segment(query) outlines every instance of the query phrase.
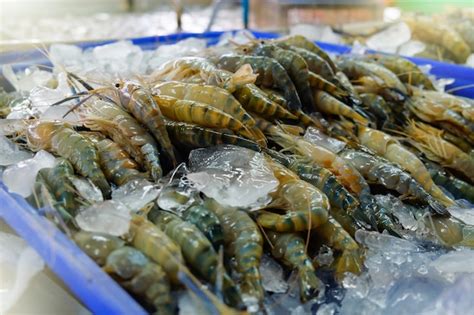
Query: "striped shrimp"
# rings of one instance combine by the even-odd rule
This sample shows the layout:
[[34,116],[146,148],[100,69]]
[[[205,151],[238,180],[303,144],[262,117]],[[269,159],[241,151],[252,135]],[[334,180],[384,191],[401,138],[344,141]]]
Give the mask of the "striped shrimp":
[[223,231],[218,218],[214,213],[202,204],[194,205],[188,208],[181,213],[182,218],[186,221],[196,226],[209,240],[212,243],[215,250],[219,251],[224,244],[224,238]]
[[[305,60],[300,56],[297,53],[283,49],[273,45],[263,44],[257,44],[242,49],[247,49],[247,52],[255,55],[271,57],[278,61],[285,69],[293,82],[295,86],[301,101],[302,108],[306,109],[310,111],[313,103],[313,98],[310,85],[308,81],[309,71]],[[295,111],[299,107],[293,107],[289,102],[290,109]]]
[[94,102],[86,104],[82,107],[80,114],[83,120],[85,126],[92,130],[99,131],[111,138],[126,151],[135,160],[140,164],[145,166],[145,168],[150,174],[153,179],[156,180],[162,177],[162,169],[160,163],[158,145],[152,136],[130,115],[118,106],[98,100]]
[[445,206],[449,206],[454,205],[454,202],[447,196],[441,190],[432,180],[430,175],[423,163],[411,152],[405,148],[395,139],[382,131],[360,126],[358,132],[358,137],[362,145],[366,146],[377,154],[398,165],[411,174],[412,176],[424,189]]
[[116,143],[99,133],[89,132],[80,132],[94,142],[99,154],[99,162],[104,173],[108,181],[113,183],[118,186],[120,186],[132,180],[139,178],[147,179],[148,175],[139,171],[139,167],[135,161],[130,158],[129,154]]
[[335,270],[336,278],[342,280],[346,272],[350,272],[356,274],[360,274],[363,267],[363,257],[361,249],[357,243],[332,216],[329,216],[328,221],[316,229],[313,230],[316,236],[321,238],[325,244],[341,253],[340,256],[335,259],[333,266]]
[[409,137],[416,141],[412,144],[423,152],[427,158],[444,166],[455,170],[463,174],[467,178],[474,182],[474,158],[446,140],[442,139],[440,135],[441,131],[433,127],[419,122],[411,121],[406,128],[406,131]]
[[256,76],[249,65],[245,64],[234,73],[224,70],[218,69],[215,65],[205,58],[197,57],[183,57],[178,59],[172,60],[161,65],[161,66],[150,76],[158,81],[169,81],[174,80],[181,81],[188,78],[197,76],[199,78],[197,83],[205,83],[211,85],[215,85],[227,90],[232,94],[237,88],[246,84],[255,82]]
[[111,189],[107,181],[105,176],[100,167],[99,160],[99,156],[96,148],[92,142],[74,130],[69,124],[60,122],[44,122],[36,121],[28,126],[26,132],[26,136],[29,147],[34,150],[44,149],[67,159],[74,167],[75,171],[81,175],[90,179],[102,192],[105,198],[111,195]]
[[249,84],[237,89],[234,93],[234,95],[246,110],[253,112],[265,118],[274,121],[272,120],[286,119],[295,120],[298,118],[282,106],[268,98],[266,93],[265,93],[256,86],[251,84]]
[[232,144],[248,148],[256,151],[260,151],[260,147],[256,142],[234,134],[232,131],[224,129],[222,130],[206,128],[196,125],[183,122],[168,121],[167,119],[166,124],[170,137],[175,145],[187,148],[193,148],[208,147],[223,144]]
[[363,103],[363,107],[368,109],[369,112],[372,113],[376,120],[376,124],[378,129],[383,129],[390,126],[394,125],[395,121],[395,117],[391,107],[387,103],[384,98],[376,94],[370,93],[364,93],[360,95],[360,97]]
[[329,171],[313,162],[288,156],[273,150],[268,149],[264,151],[269,154],[272,158],[289,169],[294,172],[303,180],[313,185],[324,193],[328,198],[331,205],[331,210],[334,208],[339,208],[344,209],[345,212],[350,213],[359,206],[358,200],[341,185],[333,174]]
[[118,98],[115,104],[119,104],[133,116],[137,121],[145,126],[159,144],[173,167],[176,166],[176,159],[173,146],[168,136],[164,121],[164,118],[159,107],[154,100],[150,92],[139,85],[129,82],[116,83]]
[[279,185],[277,191],[272,193],[273,201],[269,207],[288,210],[285,214],[280,214],[264,210],[259,211],[256,221],[264,228],[280,232],[296,232],[308,230],[319,226],[327,220],[328,212],[330,209],[330,205],[326,196],[314,186],[302,180],[294,173],[278,163],[267,158],[267,162],[271,167],[275,176],[279,181]]
[[283,37],[275,41],[278,42],[282,42],[288,45],[298,47],[312,52],[318,55],[325,60],[334,72],[337,72],[337,68],[333,61],[326,52],[313,42],[309,40],[305,37],[301,35],[293,35],[291,36]]
[[257,135],[240,121],[234,118],[230,115],[220,110],[205,104],[197,102],[182,100],[178,100],[174,98],[166,96],[155,96],[157,102],[165,116],[173,120],[197,124],[204,127],[212,128],[229,129],[243,136],[255,141],[261,145],[266,145],[266,138],[262,135]]
[[410,61],[402,57],[393,55],[375,54],[368,54],[363,56],[361,58],[373,61],[380,64],[394,73],[398,76],[401,81],[410,85],[421,86],[426,89],[431,90],[435,89],[430,79],[419,69],[417,65]]
[[343,90],[334,84],[315,73],[310,71],[309,74],[308,80],[310,85],[313,89],[318,90],[324,91],[336,98],[342,98],[347,96],[347,92]]
[[366,179],[370,183],[380,184],[389,189],[394,190],[404,196],[410,196],[421,202],[427,202],[437,212],[442,214],[446,212],[443,205],[439,204],[424,188],[407,173],[384,159],[377,156],[372,155],[368,153],[351,149],[345,149],[338,154],[340,156],[352,164]]
[[82,231],[74,234],[74,239],[77,245],[100,266],[109,274],[123,287],[131,293],[141,298],[155,309],[156,314],[174,314],[174,310],[169,281],[161,266],[151,261],[143,253],[136,249],[128,246],[124,246],[124,242],[116,237],[104,234],[84,232]]
[[314,267],[310,258],[306,253],[306,248],[303,238],[294,233],[278,233],[271,231],[267,231],[265,232],[272,247],[272,255],[277,259],[281,261],[290,268],[298,271],[298,279],[300,291],[300,299],[305,302],[318,295],[320,291],[324,290],[324,285],[318,277],[316,276]]
[[315,104],[318,109],[325,113],[335,115],[339,115],[350,119],[363,125],[368,125],[369,122],[367,117],[364,117],[352,108],[340,101],[335,98],[329,94],[323,91],[316,91],[314,95]]
[[[217,276],[218,260],[218,255],[211,243],[198,228],[191,223],[184,221],[174,214],[162,211],[158,211],[152,221],[174,241],[180,246],[184,257],[188,264],[195,270],[205,279],[215,285]],[[225,271],[223,277],[223,284],[224,294],[229,304],[237,306],[241,304],[241,299],[238,291],[233,281]]]
[[433,180],[436,184],[441,186],[447,190],[457,199],[465,199],[474,204],[474,186],[453,176],[447,172],[441,167],[436,164],[429,161],[425,161],[425,164]]
[[225,249],[229,256],[235,258],[235,268],[242,278],[240,285],[243,301],[247,305],[250,312],[258,310],[263,301],[264,295],[259,267],[263,251],[263,239],[258,227],[246,212],[232,208],[223,207],[213,200],[207,199],[204,204],[217,215],[221,223],[224,234]]
[[252,68],[258,75],[255,84],[261,86],[278,89],[283,92],[290,108],[301,108],[301,101],[296,88],[286,69],[276,60],[268,56],[257,56],[235,55],[225,55],[220,57],[217,66],[230,71],[234,71],[244,64],[250,64]]

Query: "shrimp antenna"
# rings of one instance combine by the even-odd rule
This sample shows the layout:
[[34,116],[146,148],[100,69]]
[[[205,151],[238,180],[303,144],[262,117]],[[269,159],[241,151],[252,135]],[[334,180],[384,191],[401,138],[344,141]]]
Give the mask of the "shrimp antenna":
[[474,84],[466,84],[468,85],[464,85],[453,88],[445,91],[445,92],[450,93],[466,89],[470,88],[474,88]]

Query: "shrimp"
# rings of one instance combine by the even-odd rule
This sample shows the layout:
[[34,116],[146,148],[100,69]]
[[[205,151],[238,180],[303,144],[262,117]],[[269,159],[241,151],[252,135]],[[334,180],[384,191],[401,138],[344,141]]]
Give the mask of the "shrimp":
[[315,187],[308,183],[302,180],[294,173],[278,163],[267,158],[267,162],[271,167],[275,176],[279,181],[279,185],[277,191],[272,194],[273,200],[270,206],[288,210],[288,213],[282,215],[264,210],[259,211],[256,221],[263,227],[272,230],[280,232],[297,232],[311,229],[317,227],[326,221],[330,207],[329,201],[325,195]]
[[420,16],[418,17],[405,17],[404,20],[410,28],[414,37],[421,39],[426,42],[440,45],[449,51],[454,56],[456,63],[465,63],[466,60],[470,53],[469,47],[459,34],[444,23],[435,23],[429,18]]
[[174,168],[177,163],[173,147],[167,133],[163,115],[159,107],[154,100],[150,92],[138,85],[130,82],[125,82],[123,83],[117,83],[116,86],[119,97],[115,104],[119,104],[133,116],[137,121],[145,126],[159,144]]
[[355,240],[344,229],[334,218],[330,215],[325,223],[316,229],[313,230],[317,236],[321,238],[325,244],[341,252],[340,256],[335,259],[333,266],[335,270],[336,278],[342,280],[346,272],[350,272],[356,274],[360,274],[363,267],[363,257],[362,252]]
[[351,119],[363,125],[368,125],[369,121],[367,117],[364,117],[353,109],[342,102],[333,97],[329,94],[323,91],[316,91],[314,95],[315,102],[315,106],[320,110],[325,113],[329,114],[338,115]]
[[425,164],[434,182],[438,185],[442,186],[447,190],[457,199],[465,199],[474,204],[474,186],[451,175],[445,170],[441,167],[429,161],[425,161]]
[[370,93],[365,93],[360,95],[360,97],[363,103],[364,108],[367,108],[375,117],[377,121],[377,129],[383,129],[395,124],[394,114],[391,107],[387,104],[383,97],[376,94]]
[[419,122],[411,121],[406,129],[407,134],[415,141],[413,145],[423,152],[427,158],[448,167],[460,172],[474,183],[474,158],[460,149],[456,146],[445,140],[440,137],[440,130],[425,124]]
[[246,110],[256,113],[270,120],[289,119],[293,120],[297,120],[297,117],[282,106],[274,102],[267,97],[267,95],[260,90],[254,85],[249,84],[237,89],[234,93],[234,95]]
[[232,93],[239,87],[249,83],[254,83],[257,76],[253,72],[251,67],[247,64],[244,65],[234,73],[225,70],[219,69],[207,59],[199,57],[183,57],[178,59],[172,60],[161,65],[156,71],[152,73],[151,77],[160,81],[163,80],[167,81],[174,80],[180,81],[187,78],[198,75],[199,79],[199,84],[203,82],[210,85],[215,85],[225,89]]
[[259,267],[263,251],[263,239],[258,227],[248,214],[240,210],[233,208],[224,207],[220,205],[212,199],[206,199],[205,205],[217,215],[221,223],[224,234],[225,249],[229,256],[235,258],[235,268],[242,278],[240,285],[243,300],[245,304],[249,306],[249,311],[255,311],[259,309],[264,297],[264,291],[262,285]]
[[92,103],[85,104],[80,113],[85,126],[92,130],[99,131],[111,138],[125,150],[133,158],[148,171],[153,179],[157,180],[162,177],[162,169],[160,163],[158,145],[152,136],[130,115],[118,106],[98,100]]
[[262,135],[262,136],[254,134],[251,130],[240,121],[220,110],[205,104],[191,101],[179,100],[166,96],[160,96],[159,99],[155,98],[163,113],[170,119],[190,123],[194,123],[204,127],[213,128],[229,129],[250,139],[255,141],[261,145],[266,145],[266,138]]
[[234,55],[223,55],[218,61],[217,66],[226,70],[233,71],[245,64],[250,64],[252,67],[258,74],[255,84],[270,88],[274,87],[281,90],[284,94],[290,108],[301,108],[301,102],[295,86],[286,69],[276,60],[268,56],[256,56]]
[[443,124],[443,128],[447,128],[449,126],[453,126],[447,130],[456,134],[467,139],[470,143],[474,143],[474,123],[468,120],[458,113],[451,109],[447,108],[431,98],[422,97],[414,95],[408,99],[408,100],[405,104],[410,111],[420,119],[425,122]]
[[356,60],[348,58],[338,60],[338,65],[345,74],[352,80],[361,82],[365,85],[379,94],[381,94],[385,97],[395,101],[404,101],[408,93],[407,89],[394,73],[382,66],[374,63],[365,62],[360,60]]
[[130,243],[135,247],[151,258],[155,262],[162,267],[172,282],[176,284],[179,283],[178,278],[178,271],[183,270],[188,271],[184,264],[184,259],[180,247],[160,229],[145,218],[135,215],[131,219],[129,233]]
[[193,101],[209,105],[226,113],[250,127],[254,125],[255,123],[251,117],[233,95],[226,90],[213,85],[206,85],[172,81],[168,82],[163,82],[156,85],[152,88],[153,95],[157,95],[158,102],[161,95],[168,96],[181,100]]
[[337,72],[337,68],[333,61],[326,52],[313,42],[309,40],[305,37],[301,35],[293,35],[291,36],[283,37],[274,41],[278,42],[282,42],[288,45],[305,49],[316,54],[325,60],[334,72]]
[[430,79],[419,69],[417,65],[405,58],[398,56],[393,55],[375,54],[369,54],[361,56],[363,57],[361,58],[373,61],[380,64],[394,73],[398,76],[401,81],[410,85],[418,86],[422,86],[424,89],[433,90],[435,89]]
[[394,190],[404,196],[410,196],[421,202],[428,202],[433,210],[441,214],[445,214],[446,210],[443,205],[439,204],[424,188],[407,173],[384,159],[365,152],[349,149],[345,149],[338,155],[340,156],[352,164],[366,179],[370,183],[379,184],[389,189]]
[[[180,246],[184,257],[187,262],[194,269],[205,279],[214,284],[216,280],[218,260],[218,255],[211,243],[196,226],[179,218],[176,214],[160,211],[152,220],[155,224]],[[241,303],[239,294],[232,279],[224,272],[223,279],[224,293],[230,304],[237,305]]]
[[181,215],[184,220],[196,226],[209,240],[213,245],[214,248],[217,252],[224,243],[224,238],[223,231],[218,218],[214,213],[202,204],[194,205],[190,207],[183,211]]
[[130,158],[129,154],[116,143],[98,133],[87,132],[87,133],[82,132],[81,134],[84,135],[94,142],[99,154],[99,162],[108,181],[113,183],[118,186],[120,186],[132,180],[139,178],[147,179],[148,175],[139,171],[139,167],[135,161]]
[[221,144],[232,144],[248,148],[256,151],[260,151],[260,146],[255,142],[251,140],[235,135],[232,131],[223,129],[224,130],[219,130],[207,128],[192,124],[167,120],[166,124],[170,137],[176,145],[180,145],[189,148],[193,148],[208,147]]
[[59,204],[69,213],[74,216],[83,201],[80,200],[76,194],[70,180],[74,175],[74,170],[70,162],[62,158],[57,161],[56,165],[52,168],[41,169],[38,174],[40,174],[46,184],[50,189],[50,191]]
[[314,89],[324,91],[333,96],[337,98],[342,98],[347,96],[347,92],[343,90],[334,84],[328,81],[319,75],[315,73],[310,71],[309,73],[309,77],[308,78],[310,86]]
[[153,306],[158,314],[173,314],[173,306],[169,281],[161,266],[152,262],[141,252],[134,248],[124,245],[125,242],[118,238],[111,235],[81,231],[73,235],[74,240],[79,247],[100,266],[117,280],[121,286],[131,293],[143,298],[145,302]]
[[[248,48],[251,54],[270,57],[278,61],[288,73],[295,86],[301,101],[302,108],[304,108],[310,111],[313,103],[313,98],[308,80],[309,72],[308,67],[304,59],[296,53],[291,51],[285,50],[273,45],[264,44],[262,45],[254,45]],[[301,107],[292,107],[292,103],[287,103],[291,110],[295,110]]]
[[300,290],[300,299],[305,302],[314,297],[317,296],[320,291],[324,290],[324,285],[320,279],[316,276],[314,267],[310,259],[306,253],[304,239],[298,235],[293,233],[286,233],[282,234],[271,231],[267,231],[265,232],[272,247],[272,255],[277,259],[281,261],[290,268],[298,271],[298,279]]
[[264,151],[269,154],[272,158],[289,169],[294,172],[303,180],[313,185],[324,193],[328,197],[332,210],[334,207],[343,209],[348,213],[352,213],[359,205],[357,198],[347,191],[347,189],[339,183],[334,175],[329,171],[313,162],[295,158],[283,154],[273,150],[268,149]]
[[99,187],[105,197],[109,197],[111,193],[111,189],[101,168],[99,162],[99,156],[97,150],[92,142],[74,130],[69,124],[61,122],[46,122],[36,121],[28,126],[26,132],[26,136],[29,147],[34,150],[44,149],[65,158],[70,161],[76,171],[81,175],[90,179],[93,183]]
[[412,176],[424,189],[445,206],[449,206],[454,205],[454,201],[444,194],[440,188],[433,182],[429,173],[423,163],[411,152],[405,148],[394,138],[383,132],[366,127],[360,126],[358,133],[358,137],[362,145],[366,146],[377,154],[398,165],[403,169],[409,172]]

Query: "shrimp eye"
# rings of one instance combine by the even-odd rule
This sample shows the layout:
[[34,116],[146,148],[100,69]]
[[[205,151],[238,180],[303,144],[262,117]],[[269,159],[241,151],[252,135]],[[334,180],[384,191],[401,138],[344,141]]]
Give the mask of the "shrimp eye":
[[120,87],[120,83],[115,83],[115,87],[118,88]]
[[243,48],[243,52],[247,52],[247,48]]

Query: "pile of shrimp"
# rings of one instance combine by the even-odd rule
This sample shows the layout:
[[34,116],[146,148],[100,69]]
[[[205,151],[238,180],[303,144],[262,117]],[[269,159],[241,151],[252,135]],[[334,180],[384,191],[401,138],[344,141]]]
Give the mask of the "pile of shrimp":
[[[41,169],[36,178],[33,205],[38,208],[49,206],[53,208],[77,245],[149,310],[158,314],[172,314],[177,311],[172,292],[184,286],[201,296],[213,310],[223,313],[262,312],[265,294],[259,269],[263,253],[270,255],[289,271],[296,271],[301,302],[311,301],[324,291],[325,283],[317,275],[318,270],[327,270],[340,282],[347,273],[360,274],[364,267],[364,249],[354,238],[355,231],[361,229],[387,232],[398,237],[414,237],[398,220],[392,209],[380,204],[374,194],[392,194],[411,206],[413,216],[426,227],[424,233],[414,236],[447,248],[454,246],[474,246],[474,228],[450,215],[449,208],[457,205],[458,198],[474,203],[474,101],[435,90],[431,81],[416,65],[400,57],[374,54],[360,56],[344,55],[333,58],[312,42],[301,36],[292,36],[231,46],[231,53],[209,48],[197,56],[181,57],[165,63],[141,80],[121,80],[112,85],[92,86],[77,75],[69,73],[69,79],[82,87],[80,92],[52,106],[71,100],[78,102],[72,109],[79,117],[78,123],[33,119],[4,123],[21,125],[12,129],[12,138],[32,151],[46,150],[59,158],[54,168]],[[216,146],[234,146],[260,155],[279,183],[267,206],[250,211],[224,205],[202,193],[191,199],[182,194],[186,181],[171,185],[180,179],[179,165],[186,163],[190,150]],[[146,180],[160,186],[182,206],[179,212],[162,209],[156,200],[132,216],[129,231],[120,237],[81,230],[75,221],[76,215],[95,202],[79,194],[70,183],[71,176],[84,177],[99,189],[106,200],[114,190],[136,180]],[[322,245],[334,250],[335,260],[327,266],[317,254]]]

